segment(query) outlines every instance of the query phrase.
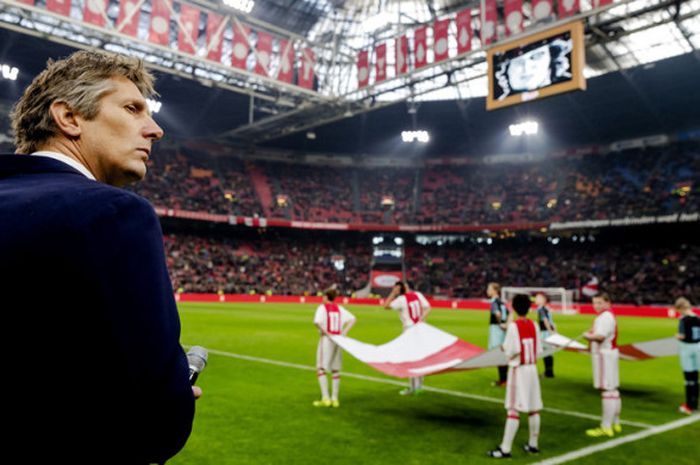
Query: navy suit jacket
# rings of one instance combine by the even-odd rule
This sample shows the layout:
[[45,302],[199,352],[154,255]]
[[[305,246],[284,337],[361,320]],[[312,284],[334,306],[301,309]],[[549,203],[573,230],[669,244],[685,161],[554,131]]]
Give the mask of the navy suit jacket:
[[194,400],[189,382],[187,360],[179,342],[180,324],[165,261],[161,228],[152,206],[139,195],[90,180],[64,163],[41,156],[0,155],[0,300],[5,377],[3,390],[10,390],[0,414],[9,436],[3,437],[4,456],[25,458],[27,463],[104,463],[141,464],[165,461],[182,449],[190,433],[194,414]]

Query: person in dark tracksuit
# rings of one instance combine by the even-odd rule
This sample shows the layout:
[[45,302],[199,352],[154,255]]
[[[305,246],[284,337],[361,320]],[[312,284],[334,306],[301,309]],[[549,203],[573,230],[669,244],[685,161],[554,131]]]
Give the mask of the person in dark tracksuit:
[[698,393],[699,389],[698,378],[698,372],[700,368],[700,318],[695,314],[689,301],[685,298],[680,297],[675,302],[674,307],[683,314],[679,322],[679,327],[677,337],[679,340],[679,353],[681,366],[684,373],[686,397],[686,402],[679,407],[680,412],[686,414],[692,414],[698,410]]
[[[553,320],[551,311],[548,307],[549,299],[544,293],[538,293],[535,297],[535,302],[537,306],[537,313],[540,331],[541,331],[543,341],[547,339],[551,334],[556,333],[556,329]],[[545,371],[544,376],[548,378],[554,377],[553,368],[553,355],[544,357],[544,360]]]
[[[488,350],[499,347],[504,343],[506,328],[508,317],[508,310],[506,306],[500,299],[500,284],[494,282],[490,282],[487,287],[487,295],[491,300],[489,323],[489,329]],[[498,366],[498,380],[493,383],[494,386],[505,386],[507,379],[507,366]]]

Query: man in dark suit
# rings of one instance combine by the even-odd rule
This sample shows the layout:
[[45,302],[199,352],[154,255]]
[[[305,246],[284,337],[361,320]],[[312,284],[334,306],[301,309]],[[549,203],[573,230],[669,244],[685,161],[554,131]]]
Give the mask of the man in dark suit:
[[166,461],[183,447],[191,431],[195,399],[202,391],[189,385],[187,360],[179,342],[180,323],[166,266],[160,226],[152,206],[144,199],[119,187],[144,177],[152,144],[164,135],[149,113],[145,98],[153,94],[153,79],[140,60],[105,53],[80,51],[63,60],[52,62],[27,88],[13,110],[12,119],[17,155],[0,155],[0,294],[5,362],[5,389],[12,388],[3,410],[5,455],[30,463],[99,463],[142,464]]

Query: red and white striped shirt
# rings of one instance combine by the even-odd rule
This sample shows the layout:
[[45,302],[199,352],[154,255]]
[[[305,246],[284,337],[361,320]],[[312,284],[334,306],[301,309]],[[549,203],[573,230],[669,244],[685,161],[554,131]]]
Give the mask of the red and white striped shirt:
[[503,349],[509,361],[510,366],[532,365],[536,364],[537,359],[542,353],[542,346],[540,333],[536,324],[531,320],[522,318],[514,321],[508,325],[505,338],[503,345]]
[[316,311],[314,319],[314,323],[320,326],[329,334],[334,335],[338,335],[342,334],[342,329],[347,323],[356,319],[354,315],[341,306],[333,303],[327,303],[319,306]]

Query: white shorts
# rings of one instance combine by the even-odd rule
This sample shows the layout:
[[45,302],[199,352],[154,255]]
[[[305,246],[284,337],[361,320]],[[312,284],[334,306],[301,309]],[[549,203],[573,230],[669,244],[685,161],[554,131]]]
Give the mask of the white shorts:
[[509,366],[507,380],[506,389],[505,408],[508,410],[514,410],[525,413],[540,411],[543,407],[541,396],[541,392],[537,368],[535,364],[528,364],[515,367]]
[[323,369],[327,371],[340,371],[342,364],[342,349],[337,345],[328,337],[324,335],[320,338],[317,350],[317,358],[316,367],[319,369]]
[[593,371],[593,384],[596,389],[605,390],[616,390],[619,386],[619,353],[618,349],[602,349],[597,353],[591,354]]

